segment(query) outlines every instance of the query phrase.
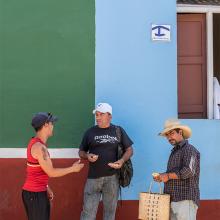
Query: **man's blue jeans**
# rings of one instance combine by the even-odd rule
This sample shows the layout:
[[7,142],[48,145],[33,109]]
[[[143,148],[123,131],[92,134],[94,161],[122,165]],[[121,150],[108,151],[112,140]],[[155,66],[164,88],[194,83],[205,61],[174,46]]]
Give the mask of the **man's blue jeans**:
[[196,216],[198,207],[192,200],[182,200],[184,201],[175,202],[171,202],[171,220],[196,220]]
[[119,185],[117,175],[111,175],[113,176],[99,177],[101,178],[91,179],[87,179],[87,180],[84,191],[84,201],[83,210],[81,214],[81,220],[95,220],[98,207],[101,196],[102,196],[103,206],[103,220],[114,220],[115,218],[115,214],[117,206],[118,197],[119,191]]

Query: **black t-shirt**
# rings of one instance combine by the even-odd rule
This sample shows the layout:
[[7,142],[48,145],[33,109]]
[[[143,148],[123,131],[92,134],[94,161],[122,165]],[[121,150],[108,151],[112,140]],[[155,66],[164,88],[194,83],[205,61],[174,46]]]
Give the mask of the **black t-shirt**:
[[[99,128],[98,126],[94,126],[87,130],[85,133],[80,146],[80,150],[98,155],[99,156],[97,160],[97,161],[90,163],[89,169],[88,178],[97,178],[105,176],[109,176],[115,174],[116,170],[108,166],[108,163],[117,161],[117,153],[118,141],[116,133],[116,129],[114,125],[111,124],[110,127],[106,128]],[[131,146],[133,143],[126,133],[123,128],[119,127],[121,128],[121,143],[124,147],[125,149]]]

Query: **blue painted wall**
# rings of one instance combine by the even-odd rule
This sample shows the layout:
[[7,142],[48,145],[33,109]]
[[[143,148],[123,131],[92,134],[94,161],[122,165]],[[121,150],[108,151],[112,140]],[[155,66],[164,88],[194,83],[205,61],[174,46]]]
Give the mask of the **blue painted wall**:
[[[123,126],[134,141],[135,154],[133,158],[135,173],[131,188],[123,190],[123,199],[138,199],[139,192],[147,190],[152,179],[150,174],[154,171],[162,172],[166,170],[166,165],[171,148],[165,139],[157,136],[158,132],[162,129],[165,119],[172,117],[177,117],[177,89],[176,18],[176,0],[136,0],[96,0],[96,102],[105,101],[110,103],[113,107],[113,123],[119,124]],[[220,198],[220,190],[217,189],[220,184],[220,163],[219,157],[220,151],[218,147],[219,140],[220,122],[212,120],[184,120],[183,123],[187,123],[193,129],[193,135],[190,141],[198,148],[201,153],[201,195],[202,199],[215,199]],[[151,24],[171,24],[171,42],[151,42]],[[155,185],[154,190],[158,190]]]

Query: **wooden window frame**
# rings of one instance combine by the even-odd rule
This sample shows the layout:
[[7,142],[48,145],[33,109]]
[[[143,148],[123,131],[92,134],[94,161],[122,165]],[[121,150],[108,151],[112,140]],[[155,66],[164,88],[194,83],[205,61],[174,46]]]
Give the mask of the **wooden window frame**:
[[177,5],[177,13],[202,13],[206,14],[206,31],[207,59],[207,118],[209,119],[213,119],[213,74],[214,76],[213,69],[213,13],[220,13],[220,6],[199,5],[178,4]]

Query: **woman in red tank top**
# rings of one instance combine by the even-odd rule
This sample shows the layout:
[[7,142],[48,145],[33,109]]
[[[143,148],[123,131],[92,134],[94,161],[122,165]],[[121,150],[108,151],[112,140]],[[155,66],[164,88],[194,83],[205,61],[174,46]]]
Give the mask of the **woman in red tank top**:
[[53,198],[53,193],[48,185],[48,181],[49,177],[59,177],[74,172],[78,172],[82,169],[84,165],[79,163],[80,161],[74,162],[72,166],[65,168],[54,168],[48,152],[46,143],[48,138],[53,135],[53,125],[57,118],[57,117],[52,115],[51,113],[39,112],[32,119],[32,125],[36,132],[36,135],[29,142],[27,149],[27,166],[26,173],[27,173],[25,182],[23,186],[22,197],[25,208],[27,214],[28,220],[50,220],[50,202]]

